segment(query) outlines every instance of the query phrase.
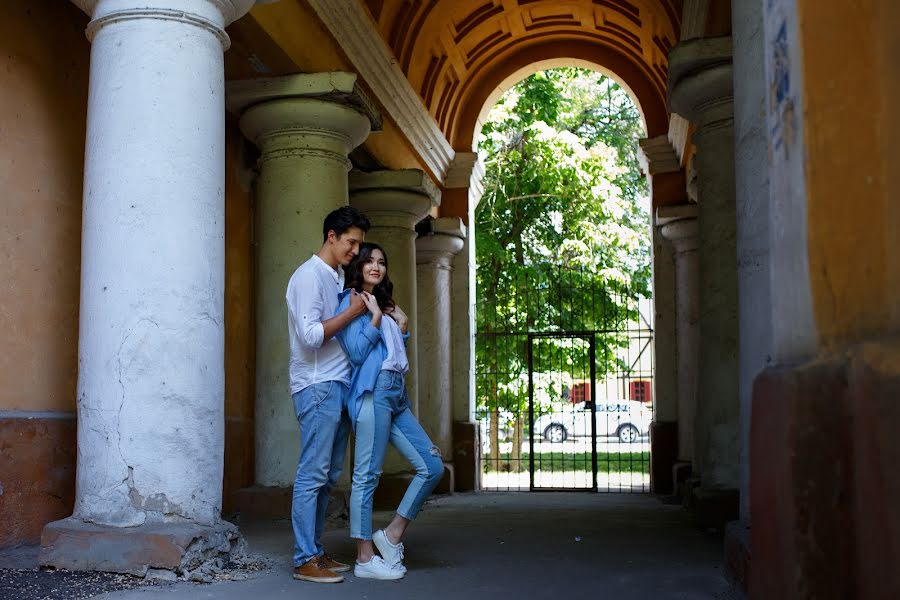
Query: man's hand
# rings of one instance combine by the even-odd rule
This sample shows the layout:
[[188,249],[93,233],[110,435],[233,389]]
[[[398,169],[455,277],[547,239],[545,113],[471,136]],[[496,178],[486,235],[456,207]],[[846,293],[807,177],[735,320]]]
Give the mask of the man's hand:
[[395,321],[402,332],[406,333],[408,326],[408,318],[404,311],[397,305],[395,304],[388,314]]
[[366,303],[362,295],[359,294],[355,289],[351,289],[350,301],[348,310],[354,317],[365,313],[367,309]]
[[325,341],[329,340],[358,316],[366,312],[366,306],[360,294],[351,288],[350,295],[350,302],[348,307],[330,319],[323,321],[324,337]]

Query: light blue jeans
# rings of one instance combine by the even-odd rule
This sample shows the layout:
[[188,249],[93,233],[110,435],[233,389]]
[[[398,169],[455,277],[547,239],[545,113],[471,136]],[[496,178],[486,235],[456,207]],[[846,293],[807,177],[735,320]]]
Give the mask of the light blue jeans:
[[440,452],[410,411],[404,388],[404,378],[399,372],[383,370],[379,374],[373,393],[364,394],[360,400],[361,406],[355,429],[355,455],[350,508],[350,538],[372,540],[372,512],[373,496],[382,472],[388,441],[412,464],[416,472],[396,512],[400,516],[411,520],[415,519],[423,504],[442,478],[444,467]]
[[292,398],[300,428],[301,450],[292,499],[292,523],[295,539],[293,562],[296,567],[325,552],[320,540],[324,529],[325,516],[331,490],[339,478],[343,465],[350,428],[350,422],[344,409],[345,399],[349,392],[347,385],[337,381],[331,381],[311,385],[294,394]]

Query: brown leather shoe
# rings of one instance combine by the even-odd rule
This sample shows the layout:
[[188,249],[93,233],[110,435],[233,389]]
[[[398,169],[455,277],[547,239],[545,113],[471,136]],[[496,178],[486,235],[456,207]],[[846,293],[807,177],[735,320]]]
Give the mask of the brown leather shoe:
[[320,567],[330,570],[336,573],[348,572],[351,568],[351,566],[336,560],[326,552],[318,558],[320,562]]
[[295,579],[320,583],[338,583],[344,580],[343,576],[321,566],[321,562],[317,557],[302,565],[293,569],[293,578]]

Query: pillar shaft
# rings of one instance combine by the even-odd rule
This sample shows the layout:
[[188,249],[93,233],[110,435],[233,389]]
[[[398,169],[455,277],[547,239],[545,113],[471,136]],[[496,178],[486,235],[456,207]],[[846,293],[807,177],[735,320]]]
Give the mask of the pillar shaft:
[[[81,0],[78,5],[92,16],[86,33],[92,44],[85,155],[80,302],[76,498],[72,517],[48,524],[42,532],[40,564],[75,570],[100,570],[144,575],[150,567],[182,572],[214,557],[240,551],[242,543],[236,527],[221,520],[224,437],[224,49],[229,44],[224,26],[250,9],[251,0],[161,0],[138,3]],[[127,545],[128,552],[109,551]]]
[[698,341],[699,333],[698,238],[697,218],[686,218],[660,225],[660,233],[672,243],[675,268],[675,306],[676,318],[678,385],[678,460],[692,462],[694,458],[694,431],[697,412]]
[[673,49],[670,59],[670,103],[675,111],[691,119],[698,126],[695,135],[698,204],[700,208],[698,220],[700,249],[699,261],[700,317],[698,408],[695,437],[695,467],[699,470],[703,488],[739,489],[739,459],[738,342],[737,275],[733,110],[732,101],[731,41],[728,37],[690,40]]
[[415,224],[439,203],[440,194],[424,173],[417,170],[401,171],[382,171],[371,173],[352,173],[350,181],[350,203],[369,217],[371,227],[365,239],[383,246],[388,257],[388,274],[394,286],[394,299],[410,318],[410,336],[407,342],[407,350],[410,366],[406,379],[406,387],[411,408],[414,414],[418,414],[418,324],[415,320],[417,315],[416,282]]
[[256,484],[268,487],[286,487],[294,482],[300,443],[289,387],[289,367],[290,353],[285,296],[287,282],[294,270],[320,248],[323,242],[322,221],[328,213],[348,202],[349,152],[363,141],[370,131],[370,117],[355,108],[301,91],[269,97],[273,85],[292,85],[298,88],[325,85],[328,74],[293,75],[257,83],[258,97],[244,81],[234,84],[235,95],[251,105],[243,110],[240,122],[241,129],[260,149],[259,174],[256,184],[257,227],[256,334]]
[[100,2],[94,7],[87,33],[92,43],[85,160],[79,348],[77,489],[74,516],[90,523],[133,527],[148,521],[187,520],[211,525],[220,519],[223,464],[224,330],[224,80],[223,45],[228,45],[222,3],[190,0],[183,2],[158,2],[150,8]]
[[459,218],[442,218],[435,221],[435,234],[416,239],[418,319],[420,370],[424,375],[419,385],[419,420],[440,450],[446,462],[452,459],[453,392],[451,379],[452,361],[451,275],[454,256],[464,247],[465,230]]
[[[418,368],[419,360],[418,340],[420,336],[417,305],[416,235],[414,227],[439,201],[440,193],[421,170],[403,170],[398,171],[379,171],[371,173],[352,172],[350,179],[350,203],[369,217],[371,226],[365,240],[377,243],[384,248],[388,259],[388,274],[394,285],[393,298],[410,318],[407,351],[410,366],[405,381],[411,411],[419,416]],[[375,498],[376,505],[398,501],[406,484],[406,476],[391,477],[409,471],[409,463],[390,447],[385,460],[381,488]]]

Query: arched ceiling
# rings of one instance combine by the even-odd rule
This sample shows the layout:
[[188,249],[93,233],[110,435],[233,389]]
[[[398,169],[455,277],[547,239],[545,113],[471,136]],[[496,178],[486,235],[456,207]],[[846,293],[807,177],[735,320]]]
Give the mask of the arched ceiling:
[[382,37],[391,49],[399,65],[454,148],[465,149],[470,145],[478,115],[484,103],[504,80],[530,63],[563,58],[572,58],[602,66],[617,75],[636,96],[645,118],[649,136],[663,134],[667,127],[666,95],[667,53],[678,40],[683,0],[361,0],[366,6]]

